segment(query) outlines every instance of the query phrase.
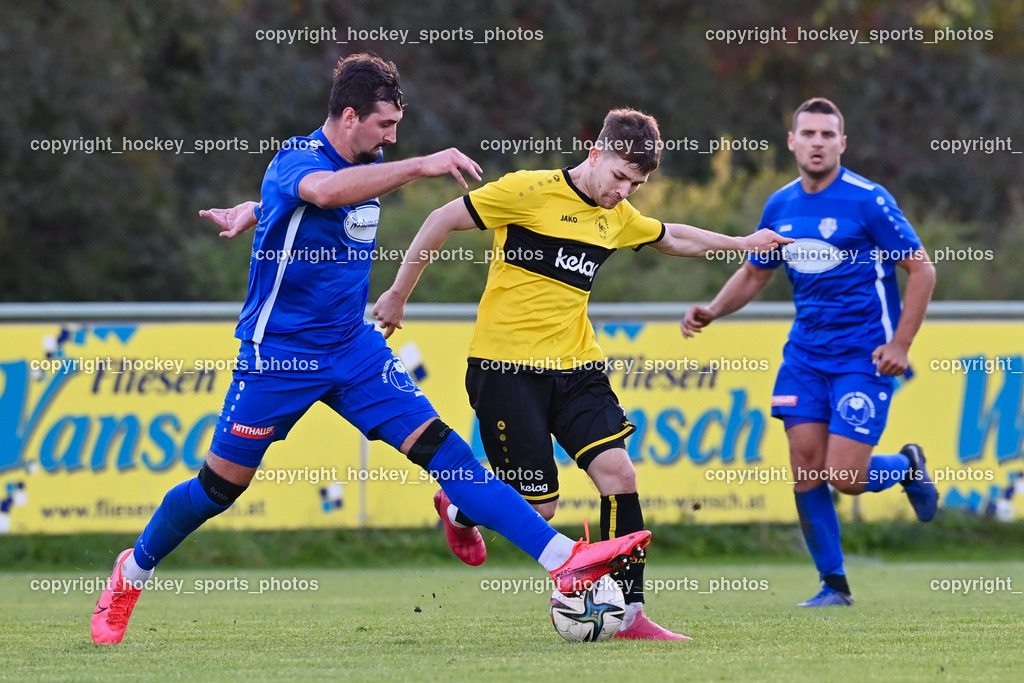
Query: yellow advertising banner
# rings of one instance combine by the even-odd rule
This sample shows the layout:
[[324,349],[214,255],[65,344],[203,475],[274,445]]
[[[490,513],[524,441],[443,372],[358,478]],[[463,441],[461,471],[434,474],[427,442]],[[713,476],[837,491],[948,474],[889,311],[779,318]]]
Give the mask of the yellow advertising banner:
[[[69,533],[87,531],[139,532],[169,488],[193,475],[205,458],[230,379],[238,344],[230,323],[142,323],[98,325],[25,324],[0,327],[0,533]],[[791,472],[782,424],[770,417],[771,393],[788,327],[786,322],[718,322],[695,340],[683,340],[675,323],[627,321],[597,323],[598,339],[607,355],[609,380],[637,431],[626,443],[638,474],[645,519],[657,523],[795,522]],[[913,378],[900,384],[893,401],[889,425],[875,453],[894,453],[906,442],[923,445],[945,508],[965,508],[980,514],[1013,515],[1013,487],[1024,488],[1023,323],[927,322],[912,350]],[[430,499],[438,484],[380,441],[367,444],[353,427],[320,403],[296,424],[286,441],[272,445],[251,487],[228,512],[208,522],[210,528],[257,529],[424,526],[437,523]],[[392,346],[445,420],[470,441],[481,460],[485,458],[464,388],[465,356],[473,326],[468,322],[410,322],[392,338]],[[555,523],[599,519],[599,495],[562,449],[556,449],[560,470],[560,506]],[[899,485],[883,493],[840,497],[839,515],[875,521],[913,517]]]

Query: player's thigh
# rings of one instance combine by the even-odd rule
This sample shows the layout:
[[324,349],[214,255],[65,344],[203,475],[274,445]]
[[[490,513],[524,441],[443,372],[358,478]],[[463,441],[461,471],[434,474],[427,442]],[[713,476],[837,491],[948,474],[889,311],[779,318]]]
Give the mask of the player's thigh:
[[786,431],[790,454],[790,463],[794,470],[794,480],[798,482],[797,490],[804,490],[800,483],[821,477],[820,472],[825,466],[828,435],[828,423],[831,417],[829,404],[830,388],[828,375],[814,368],[790,361],[781,364],[774,386],[772,398],[772,416],[783,421]]
[[555,501],[559,495],[557,466],[555,462],[549,422],[549,413],[553,384],[552,376],[481,369],[478,365],[471,364],[467,370],[466,387],[470,401],[478,419],[480,438],[492,469],[497,476],[518,491],[526,500],[535,505]]
[[775,381],[771,403],[772,416],[783,421],[787,429],[794,424],[814,422],[828,423],[831,418],[830,396],[831,388],[829,375],[815,368],[792,361],[785,361],[780,367]]
[[827,465],[833,486],[842,492],[854,494],[862,492],[866,486],[872,451],[880,439],[887,423],[895,381],[893,377],[866,372],[838,373],[832,378],[830,400],[832,407],[832,416],[829,426],[831,434],[828,451]]
[[635,471],[625,451],[625,439],[637,429],[628,419],[604,373],[598,370],[587,370],[582,372],[555,377],[557,390],[553,405],[552,431],[558,441],[578,466],[594,478],[591,468],[597,458],[608,451],[612,453],[603,459],[597,474],[611,486],[616,485],[607,478],[616,479],[620,482],[632,478],[632,487],[635,492]]
[[399,451],[410,436],[437,416],[437,412],[400,361],[386,344],[380,334],[367,325],[360,335],[345,348],[331,354],[332,373],[335,381],[333,389],[320,399],[371,440],[382,440]]
[[[299,354],[303,359],[297,359],[295,353],[262,346],[258,349],[250,342],[242,342],[237,365],[221,411],[210,449],[214,455],[243,468],[257,468],[271,443],[285,439],[296,422],[330,386],[330,378],[319,371],[310,369],[310,363],[318,362],[318,356]],[[304,370],[298,370],[297,360],[303,360]],[[240,472],[228,468],[234,476],[241,476]]]
[[854,441],[874,446],[879,442],[886,425],[895,383],[895,377],[866,373],[842,373],[832,377],[830,399],[832,414],[829,426],[830,432]]

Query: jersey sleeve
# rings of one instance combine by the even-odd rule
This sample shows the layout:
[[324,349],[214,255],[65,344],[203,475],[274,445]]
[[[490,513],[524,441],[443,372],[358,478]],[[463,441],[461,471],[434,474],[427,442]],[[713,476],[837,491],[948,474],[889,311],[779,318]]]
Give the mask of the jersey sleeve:
[[286,145],[278,154],[276,161],[278,166],[277,173],[278,180],[282,194],[294,199],[300,199],[298,187],[301,180],[310,173],[318,171],[332,171],[333,167],[325,154],[320,151],[319,146],[307,145]]
[[867,204],[866,229],[882,254],[882,261],[898,262],[909,257],[923,245],[912,227],[903,214],[892,195],[884,187],[876,186],[872,194],[874,195]]
[[621,205],[623,229],[619,236],[617,247],[631,247],[637,251],[644,246],[658,242],[664,237],[666,229],[662,222],[644,215],[627,201],[623,201]]
[[475,223],[481,230],[492,229],[511,224],[520,225],[527,224],[544,201],[544,193],[539,191],[545,178],[528,172],[510,173],[475,190],[464,196],[464,202]]

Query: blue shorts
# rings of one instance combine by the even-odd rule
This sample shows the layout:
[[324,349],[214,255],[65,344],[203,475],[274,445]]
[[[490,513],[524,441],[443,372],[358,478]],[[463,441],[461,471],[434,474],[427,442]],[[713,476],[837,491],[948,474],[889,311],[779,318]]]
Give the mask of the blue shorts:
[[242,342],[233,376],[211,445],[212,452],[234,463],[248,467],[258,467],[269,445],[285,438],[292,427],[315,402],[322,401],[371,439],[383,440],[397,449],[414,430],[438,414],[377,331],[369,324],[355,338],[326,353],[303,353],[288,351],[246,341]]
[[894,377],[861,371],[830,372],[787,357],[779,369],[772,397],[772,415],[788,422],[823,422],[828,424],[830,432],[864,443],[877,445],[885,428],[891,400],[896,382]]

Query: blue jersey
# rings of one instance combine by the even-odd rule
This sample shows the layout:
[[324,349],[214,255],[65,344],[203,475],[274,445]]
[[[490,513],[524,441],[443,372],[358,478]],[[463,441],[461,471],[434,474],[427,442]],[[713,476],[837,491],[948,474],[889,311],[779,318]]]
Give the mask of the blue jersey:
[[309,136],[291,138],[274,157],[266,172],[261,190],[262,216],[255,230],[247,295],[234,336],[240,339],[296,351],[324,350],[345,342],[365,327],[364,313],[368,298],[370,270],[381,203],[375,198],[354,206],[324,210],[299,198],[298,184],[305,175],[319,171],[335,171],[354,165],[341,158],[319,128]]
[[774,268],[784,264],[792,284],[796,317],[788,338],[787,352],[798,352],[805,361],[827,363],[831,368],[873,369],[870,354],[876,347],[891,340],[902,310],[894,264],[911,256],[922,244],[887,189],[841,167],[838,178],[822,191],[812,194],[804,191],[798,178],[773,194],[767,202],[758,229],[769,229],[796,240],[770,255],[750,255],[749,260],[757,267]]

